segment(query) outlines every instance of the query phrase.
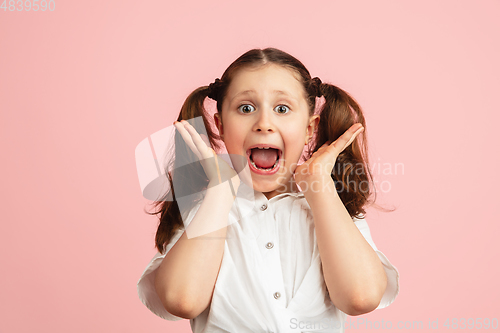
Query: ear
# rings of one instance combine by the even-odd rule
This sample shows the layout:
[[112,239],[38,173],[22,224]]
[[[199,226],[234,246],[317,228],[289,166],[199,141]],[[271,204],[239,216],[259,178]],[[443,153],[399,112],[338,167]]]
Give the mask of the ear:
[[306,129],[306,133],[305,144],[308,144],[312,138],[317,128],[319,123],[320,117],[319,115],[314,115],[309,118],[309,123]]
[[219,113],[215,113],[214,115],[214,119],[215,123],[216,126],[219,131],[219,134],[223,140],[223,130],[222,121]]

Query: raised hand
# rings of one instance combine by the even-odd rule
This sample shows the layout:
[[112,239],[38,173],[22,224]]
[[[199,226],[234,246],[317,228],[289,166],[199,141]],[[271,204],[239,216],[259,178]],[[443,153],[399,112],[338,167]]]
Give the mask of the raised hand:
[[233,186],[237,189],[240,183],[240,181],[236,171],[225,161],[216,154],[214,150],[210,147],[208,139],[206,136],[202,137],[191,124],[184,120],[179,121],[181,122],[175,121],[174,124],[175,128],[179,131],[183,139],[188,146],[198,158],[209,180],[210,184],[214,185],[219,184],[227,180],[231,179]]
[[357,135],[362,132],[365,128],[359,123],[354,124],[342,135],[338,139],[331,143],[328,142],[323,145],[305,162],[295,169],[295,182],[305,191],[314,190],[322,187],[318,185],[325,181],[332,181],[331,174],[337,158],[340,153],[353,142]]

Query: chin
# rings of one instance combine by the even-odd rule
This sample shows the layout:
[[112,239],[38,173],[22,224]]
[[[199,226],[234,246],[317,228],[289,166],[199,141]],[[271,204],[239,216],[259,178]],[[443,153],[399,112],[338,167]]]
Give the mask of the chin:
[[256,191],[264,193],[276,192],[276,194],[285,193],[287,190],[285,184],[281,184],[274,181],[275,182],[266,182],[254,180],[253,183],[253,187]]

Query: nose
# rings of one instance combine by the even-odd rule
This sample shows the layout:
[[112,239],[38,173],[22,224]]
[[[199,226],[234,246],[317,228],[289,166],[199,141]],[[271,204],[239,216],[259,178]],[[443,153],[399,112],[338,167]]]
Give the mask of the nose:
[[257,132],[273,132],[276,130],[273,121],[271,112],[264,110],[265,111],[258,112],[256,121],[253,127],[253,130]]

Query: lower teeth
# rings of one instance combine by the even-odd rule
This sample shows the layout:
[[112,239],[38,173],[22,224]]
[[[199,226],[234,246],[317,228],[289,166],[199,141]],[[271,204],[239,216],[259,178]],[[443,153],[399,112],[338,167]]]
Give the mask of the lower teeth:
[[279,158],[278,158],[273,166],[269,168],[261,168],[257,166],[256,165],[250,158],[250,160],[253,166],[257,169],[265,171],[269,171],[275,168],[277,165],[279,161]]

